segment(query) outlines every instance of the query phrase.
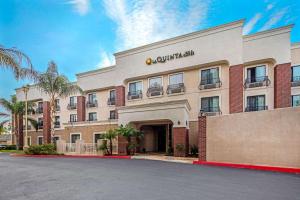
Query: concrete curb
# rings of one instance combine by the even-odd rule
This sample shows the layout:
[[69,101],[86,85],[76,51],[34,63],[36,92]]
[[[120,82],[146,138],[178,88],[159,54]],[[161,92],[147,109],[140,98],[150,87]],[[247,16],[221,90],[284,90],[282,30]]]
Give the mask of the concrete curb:
[[198,161],[194,161],[193,164],[196,165],[206,165],[210,166],[227,167],[231,168],[248,169],[255,170],[268,171],[285,173],[300,174],[300,168],[292,168],[282,167],[268,166],[254,165],[244,164],[226,163],[216,162]]
[[15,157],[22,157],[39,158],[90,158],[107,159],[131,159],[131,156],[106,156],[88,155],[56,155],[35,155],[17,154],[10,154],[10,156]]

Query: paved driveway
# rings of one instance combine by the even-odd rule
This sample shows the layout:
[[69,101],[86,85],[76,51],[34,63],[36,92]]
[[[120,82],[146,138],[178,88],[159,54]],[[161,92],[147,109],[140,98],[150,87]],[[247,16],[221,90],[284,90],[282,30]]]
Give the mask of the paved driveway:
[[237,169],[222,168],[163,162],[159,161],[137,160],[95,159],[61,158],[14,158],[2,153],[0,156],[0,200],[19,200],[23,199],[38,200],[74,200],[81,199],[88,200],[92,199],[115,200],[180,200],[186,199],[191,200],[197,199],[206,200],[235,200],[239,199],[246,200],[300,200],[300,176],[295,175]]

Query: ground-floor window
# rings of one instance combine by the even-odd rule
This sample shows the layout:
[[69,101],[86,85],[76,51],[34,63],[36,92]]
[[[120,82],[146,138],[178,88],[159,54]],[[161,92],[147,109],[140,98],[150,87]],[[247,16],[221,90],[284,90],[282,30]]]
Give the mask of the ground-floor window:
[[71,143],[76,143],[76,140],[80,140],[81,139],[81,135],[79,134],[71,134]]
[[256,96],[248,96],[247,99],[247,104],[246,111],[250,112],[253,111],[267,110],[266,104],[265,101],[265,95],[258,95]]
[[31,136],[27,136],[27,142],[28,146],[31,146]]
[[300,94],[298,95],[293,95],[292,98],[292,107],[300,106]]
[[38,136],[37,139],[37,143],[38,145],[42,145],[43,143],[43,136]]
[[204,112],[219,112],[219,98],[218,96],[215,96],[211,97],[207,97],[201,98],[201,110]]
[[53,139],[55,143],[59,140],[60,140],[60,136],[54,136]]
[[96,144],[99,139],[104,139],[104,133],[95,133],[94,136],[94,143]]

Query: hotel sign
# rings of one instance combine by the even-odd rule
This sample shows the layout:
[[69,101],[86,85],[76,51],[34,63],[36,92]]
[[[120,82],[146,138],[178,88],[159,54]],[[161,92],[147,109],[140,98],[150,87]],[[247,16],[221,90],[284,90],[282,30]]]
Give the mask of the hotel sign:
[[169,55],[163,56],[159,56],[156,58],[155,59],[149,58],[146,59],[146,64],[148,65],[160,63],[165,63],[165,62],[173,60],[182,58],[190,56],[193,56],[195,54],[193,50],[188,50],[188,51],[176,53]]

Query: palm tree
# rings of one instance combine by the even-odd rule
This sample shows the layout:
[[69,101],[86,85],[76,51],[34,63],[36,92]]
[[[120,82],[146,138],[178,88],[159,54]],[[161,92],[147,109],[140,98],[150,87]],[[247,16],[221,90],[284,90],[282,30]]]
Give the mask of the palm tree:
[[[36,75],[37,77],[37,73],[33,70],[31,62],[28,56],[15,48],[4,48],[4,47],[0,45],[0,67],[7,68],[12,70],[14,74],[16,79],[25,78],[35,79]],[[27,66],[25,67],[21,66],[24,62]]]
[[116,138],[118,134],[116,130],[109,129],[111,130],[108,130],[104,136],[104,139],[107,139],[109,142],[109,154],[112,155],[113,153],[113,140],[116,139]]
[[[0,117],[4,118],[5,120],[1,122],[3,123],[8,121],[12,121],[12,124],[13,130],[15,133],[17,140],[17,145],[19,148],[20,142],[20,135],[19,131],[17,127],[20,125],[18,123],[20,119],[24,114],[25,112],[25,103],[20,101],[17,101],[16,95],[11,96],[11,100],[7,100],[3,98],[0,98],[0,106],[4,108],[8,113],[2,112],[0,112]],[[31,118],[28,118],[28,122],[32,124],[35,128],[35,125],[33,124],[37,123],[37,121]],[[32,110],[35,105],[34,103],[30,102],[28,104],[28,110]]]
[[82,93],[82,92],[81,88],[73,83],[70,82],[67,77],[58,73],[57,66],[53,61],[50,61],[48,65],[47,71],[45,73],[38,75],[37,80],[37,86],[40,90],[44,94],[48,95],[50,103],[51,127],[51,134],[52,140],[54,140],[55,132],[54,126],[55,120],[56,111],[55,106],[55,100],[58,98],[65,98],[69,96],[73,95],[79,92]]

